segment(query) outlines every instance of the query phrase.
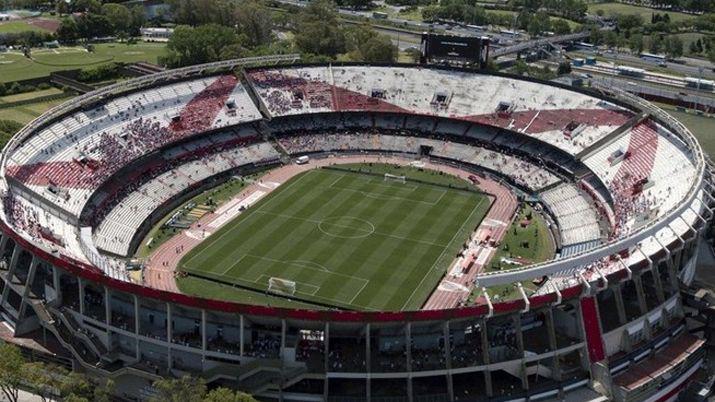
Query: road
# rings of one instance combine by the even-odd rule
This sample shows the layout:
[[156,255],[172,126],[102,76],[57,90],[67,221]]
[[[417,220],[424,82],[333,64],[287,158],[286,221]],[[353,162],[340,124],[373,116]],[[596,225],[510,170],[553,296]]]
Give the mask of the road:
[[[379,25],[381,21],[385,21],[397,26],[401,26],[407,29],[419,32],[429,31],[431,29],[445,32],[451,34],[463,36],[480,36],[489,35],[494,40],[500,43],[512,43],[514,38],[510,35],[506,35],[490,31],[464,27],[454,24],[454,25],[439,23],[428,23],[404,19],[389,17],[385,19],[374,19],[372,11],[364,11],[344,9],[338,9],[340,15],[348,16],[368,18],[372,19],[373,25],[377,24]],[[285,4],[299,7],[303,7],[307,6],[308,2],[299,0],[276,0],[279,2]]]
[[[702,69],[702,79],[715,79],[715,72],[711,69],[714,67],[709,61],[691,58],[682,58],[687,64],[682,64],[670,62],[666,62],[667,68],[682,75],[698,78]],[[637,56],[632,55],[628,53],[615,53],[601,52],[599,56],[617,63],[623,64],[625,63],[639,67],[646,68],[653,68],[658,66],[654,63],[650,63],[645,61]],[[590,53],[595,55],[595,52],[583,51],[581,53],[589,54]]]

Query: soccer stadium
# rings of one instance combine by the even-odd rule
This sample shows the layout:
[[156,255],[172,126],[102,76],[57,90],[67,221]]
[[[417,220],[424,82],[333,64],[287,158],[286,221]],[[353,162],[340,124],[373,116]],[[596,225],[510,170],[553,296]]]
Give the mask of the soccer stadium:
[[166,71],[110,85],[53,108],[23,128],[4,148],[0,166],[2,201],[0,252],[1,339],[20,345],[26,353],[115,381],[120,398],[140,400],[152,395],[152,382],[160,377],[201,376],[207,383],[238,388],[266,401],[673,401],[704,364],[704,341],[688,331],[681,288],[693,281],[700,234],[710,229],[713,205],[712,166],[688,129],[653,104],[610,87],[579,88],[515,76],[438,66],[341,64],[250,64],[237,60]]

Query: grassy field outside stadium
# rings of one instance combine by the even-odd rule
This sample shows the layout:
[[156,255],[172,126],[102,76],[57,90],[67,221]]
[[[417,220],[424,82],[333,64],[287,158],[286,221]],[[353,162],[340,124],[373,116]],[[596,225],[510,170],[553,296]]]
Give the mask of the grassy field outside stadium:
[[685,13],[663,10],[615,2],[610,2],[606,3],[596,3],[588,5],[588,14],[596,14],[598,10],[602,10],[605,16],[609,16],[617,14],[632,15],[640,15],[646,23],[649,23],[653,14],[668,14],[672,23],[694,18],[697,16]]
[[[184,257],[178,268],[193,275],[179,280],[179,287],[185,293],[244,301],[247,289],[253,289],[257,300],[266,295],[270,277],[280,278],[296,282],[295,299],[318,305],[363,310],[410,310],[419,309],[441,278],[468,236],[481,221],[491,205],[491,198],[479,192],[450,187],[461,180],[450,176],[404,168],[400,170],[408,177],[418,177],[420,181],[385,181],[380,172],[387,169],[375,165],[372,174],[341,170],[315,169],[293,178],[210,237]],[[231,285],[241,286],[236,293],[231,292]],[[428,177],[433,184],[424,182]]]
[[142,61],[156,63],[159,56],[165,53],[166,44],[150,43],[139,43],[130,45],[121,43],[110,43],[106,44],[96,44],[93,52],[89,52],[81,47],[65,47],[57,49],[41,49],[33,50],[31,60],[18,52],[10,52],[0,53],[0,82],[9,82],[46,76],[55,71],[79,69],[89,69],[113,62],[119,62],[130,63]]

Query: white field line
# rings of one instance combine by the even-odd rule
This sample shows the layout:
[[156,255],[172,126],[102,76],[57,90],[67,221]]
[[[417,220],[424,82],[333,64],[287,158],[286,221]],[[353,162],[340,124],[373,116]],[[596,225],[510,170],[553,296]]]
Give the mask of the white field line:
[[434,262],[430,268],[425,274],[420,282],[413,291],[410,296],[402,306],[401,310],[404,310],[405,306],[410,302],[415,293],[422,285],[425,280],[441,259],[449,247],[449,246],[462,231],[465,224],[469,221],[476,210],[483,202],[485,198],[482,198],[473,208],[468,217],[464,221],[460,227],[453,236],[452,238],[442,251],[442,252]]
[[[233,231],[229,230],[212,240],[207,244],[206,249],[211,247],[225,236]],[[268,199],[268,201],[259,208],[255,209],[252,211],[249,210],[249,214],[244,218],[247,219],[251,216],[257,212],[266,205],[275,199],[275,197]],[[287,190],[294,185],[310,174],[309,172],[304,175],[300,177],[292,183],[285,187],[283,187]],[[191,258],[191,259],[187,261],[185,265],[190,265],[191,261],[195,258],[202,253],[198,253]]]
[[[419,240],[401,236],[374,231],[372,234],[375,234],[380,236],[393,238],[416,243],[445,248],[449,245],[445,245],[421,240]],[[314,219],[303,218],[285,214],[274,213],[265,211],[257,211],[257,213],[266,214],[281,217],[288,219],[293,219],[312,223],[319,224],[323,221]],[[345,228],[346,229],[351,229],[360,231],[360,228],[356,228],[346,225],[335,224],[331,223],[332,226]]]

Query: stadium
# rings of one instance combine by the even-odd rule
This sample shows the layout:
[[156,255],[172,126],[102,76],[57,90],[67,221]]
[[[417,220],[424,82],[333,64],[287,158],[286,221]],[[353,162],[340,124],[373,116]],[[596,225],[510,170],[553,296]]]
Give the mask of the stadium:
[[[151,382],[163,376],[200,375],[207,383],[233,386],[267,400],[314,401],[596,401],[672,401],[704,364],[704,342],[687,331],[680,287],[693,280],[699,236],[711,226],[713,200],[710,163],[685,126],[645,100],[611,88],[580,88],[508,75],[437,66],[340,64],[265,66],[237,60],[166,71],[107,86],[52,109],[17,132],[2,152],[1,290],[2,340],[21,345],[27,353],[116,381],[121,399],[143,399],[152,393]],[[173,235],[160,239],[156,227],[169,225]]]

